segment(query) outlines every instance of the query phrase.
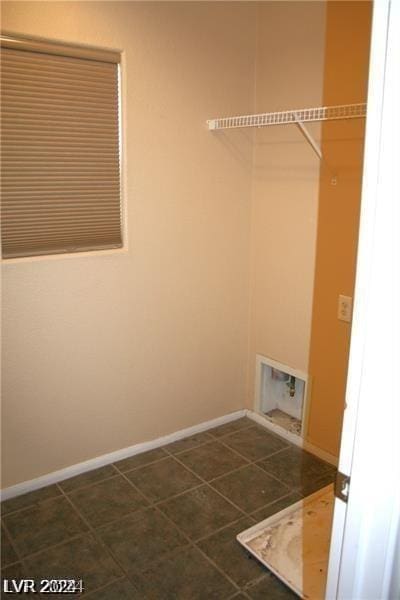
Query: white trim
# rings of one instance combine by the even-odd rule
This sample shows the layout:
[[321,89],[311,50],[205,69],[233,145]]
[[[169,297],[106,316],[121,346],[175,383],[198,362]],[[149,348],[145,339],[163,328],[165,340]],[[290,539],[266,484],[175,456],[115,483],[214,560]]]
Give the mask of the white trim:
[[329,554],[329,558],[327,576],[327,582],[325,594],[325,600],[337,600],[337,589],[340,564],[341,559],[344,523],[346,518],[346,503],[336,498],[335,498]]
[[91,257],[102,257],[112,255],[128,254],[128,248],[124,246],[125,247],[111,249],[97,250],[79,252],[69,253],[63,253],[55,254],[8,258],[2,258],[2,265],[6,267],[10,265],[50,261],[58,261],[62,259],[71,259]]
[[400,3],[396,0],[374,1],[363,180],[354,309],[346,399],[339,465],[340,472],[351,476],[347,503],[343,506],[341,500],[336,499],[326,599],[388,600],[400,597],[400,547],[395,543],[400,530],[400,441],[398,430],[400,411],[397,388],[393,386],[400,362],[399,329],[400,286],[399,197],[398,159],[400,148],[398,109],[400,98],[400,72],[398,66],[400,47]]
[[331,454],[310,443],[299,436],[292,433],[273,423],[266,417],[254,411],[247,410],[246,415],[248,418],[295,445],[311,453],[321,459],[331,464],[336,467],[338,464],[338,458]]
[[297,378],[307,381],[308,377],[307,373],[297,369],[291,367],[283,363],[277,361],[269,357],[264,356],[256,353],[256,364],[258,368],[263,364],[284,372]]
[[150,441],[141,443],[106,454],[47,474],[40,477],[17,484],[1,490],[1,500],[3,501],[41,488],[58,482],[63,480],[138,454],[154,449],[195,434],[236,420],[246,415],[247,410],[244,409],[192,426]]

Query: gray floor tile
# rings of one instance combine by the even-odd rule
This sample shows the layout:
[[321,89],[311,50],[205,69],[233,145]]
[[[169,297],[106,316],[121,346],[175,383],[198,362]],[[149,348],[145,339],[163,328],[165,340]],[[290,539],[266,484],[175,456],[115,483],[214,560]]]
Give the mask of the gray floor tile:
[[239,518],[243,515],[234,507],[206,485],[204,485],[159,505],[159,508],[187,534],[190,538],[194,540],[212,533]]
[[[28,577],[27,576],[25,569],[22,563],[20,562],[12,565],[1,570],[1,576],[0,589],[5,593],[1,594],[0,592],[0,597],[8,597],[8,593],[4,590],[14,589],[12,587],[13,585],[12,580],[16,580],[18,584],[18,582],[23,579]],[[37,593],[24,593],[24,597],[28,596],[37,597]]]
[[188,544],[187,540],[176,528],[173,524],[155,509],[151,508],[139,511],[107,527],[98,530],[98,534],[127,574],[145,570],[154,562],[161,560],[166,555],[179,548]]
[[135,455],[122,460],[115,463],[115,465],[120,471],[124,472],[129,471],[135,468],[141,467],[164,458],[168,455],[163,449],[159,448],[153,450]]
[[245,590],[252,600],[298,600],[298,596],[288,587],[271,573],[269,573],[254,585],[246,588]]
[[179,454],[179,460],[201,477],[206,480],[210,480],[214,478],[222,475],[246,464],[248,461],[218,442],[213,442]]
[[254,422],[246,417],[244,417],[233,421],[232,421],[212,429],[208,430],[208,433],[217,438],[224,437],[222,436],[228,435],[245,428],[249,427],[253,425],[254,427]]
[[231,597],[235,593],[235,588],[195,547],[188,550],[180,551],[163,562],[148,569],[140,576],[132,580],[143,596],[149,600],[223,600]]
[[87,530],[87,527],[64,497],[60,497],[45,502],[38,505],[6,516],[4,520],[13,542],[21,556],[26,556],[50,546],[64,541]]
[[247,513],[252,512],[273,501],[289,493],[288,487],[263,472],[260,468],[254,465],[249,465],[241,469],[212,481],[211,485],[240,508]]
[[271,503],[250,514],[257,521],[255,522],[260,522],[265,519],[272,515],[277,513],[302,499],[302,496],[298,493],[290,493],[282,498]]
[[116,475],[118,474],[115,468],[111,465],[107,465],[100,468],[79,475],[62,481],[58,484],[62,489],[66,493],[70,492],[85,486],[93,484]]
[[114,520],[119,519],[134,511],[147,505],[148,503],[139,492],[134,489],[122,476],[117,476],[88,487],[80,489],[69,494],[69,497],[73,503],[85,517],[92,526],[96,527],[104,525]]
[[223,443],[234,449],[246,458],[253,461],[266,457],[288,446],[288,443],[258,426],[253,426],[241,430],[222,439]]
[[249,555],[236,539],[236,535],[252,526],[256,523],[250,518],[244,518],[237,522],[199,542],[198,547],[217,564],[220,569],[225,573],[240,587],[242,587],[252,581],[261,577],[265,573],[265,568],[256,560]]
[[328,485],[333,484],[335,477],[336,471],[331,472],[327,473],[321,477],[313,480],[309,482],[305,482],[298,490],[299,494],[303,497],[305,497],[311,494]]
[[47,500],[54,498],[61,495],[61,492],[56,485],[51,485],[17,497],[5,501],[1,503],[1,512],[3,516],[12,512],[33,506],[36,506]]
[[[83,578],[87,596],[97,600],[209,600],[250,599],[287,600],[297,597],[255,559],[250,557],[236,540],[236,534],[332,482],[336,469],[312,455],[292,446],[245,418],[157,449],[119,461],[116,465],[125,475],[118,475],[115,466],[106,466],[64,481],[59,484],[77,509],[97,530],[99,542],[88,532],[85,524],[56,484],[2,503],[4,522],[20,555],[25,557],[23,566],[6,534],[2,540],[2,576],[10,578]],[[190,546],[183,532],[198,546]],[[160,502],[157,508],[149,506],[149,502]],[[203,484],[201,478],[210,481],[211,486]],[[251,514],[245,518],[241,510]],[[51,598],[65,598],[65,594]]]
[[138,592],[128,580],[124,578],[108,585],[108,586],[84,596],[92,599],[101,600],[144,600],[142,593]]
[[[103,546],[98,543],[91,534],[87,534],[56,547],[44,551],[25,560],[27,576],[36,580],[45,579],[73,579],[78,580],[82,579],[85,592],[90,592],[109,583],[123,576],[121,570]],[[51,598],[67,596],[65,594],[55,595],[51,594]]]
[[126,473],[126,476],[150,501],[155,502],[165,499],[190,489],[202,483],[201,480],[180,464],[172,457],[169,457],[165,459]]
[[202,432],[197,434],[190,436],[172,443],[164,447],[165,450],[171,454],[177,454],[184,451],[197,447],[206,442],[213,440],[213,439],[208,432]]
[[300,490],[304,487],[308,486],[316,480],[329,473],[334,473],[333,467],[309,453],[294,447],[290,447],[270,457],[260,461],[258,463],[266,472],[274,476],[294,490]]
[[1,527],[1,569],[9,565],[18,561],[19,560],[16,553],[13,548],[8,536],[3,527]]

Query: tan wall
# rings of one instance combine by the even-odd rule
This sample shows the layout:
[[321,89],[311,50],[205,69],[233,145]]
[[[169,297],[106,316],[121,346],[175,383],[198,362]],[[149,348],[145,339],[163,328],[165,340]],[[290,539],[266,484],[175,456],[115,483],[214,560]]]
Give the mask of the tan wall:
[[[312,307],[319,184],[323,198],[318,223],[318,252],[310,370],[320,369],[324,377],[316,378],[310,422],[310,441],[333,453],[338,427],[342,396],[326,396],[326,381],[332,382],[330,362],[317,360],[332,349],[331,334],[347,349],[348,326],[335,320],[337,293],[352,293],[353,271],[333,286],[323,274],[339,265],[335,254],[333,266],[324,259],[344,226],[337,214],[334,228],[324,230],[323,218],[330,196],[346,189],[346,196],[333,205],[346,213],[346,264],[354,264],[358,203],[349,205],[348,198],[359,196],[360,125],[324,128],[324,148],[333,164],[340,166],[340,182],[335,190],[319,177],[319,162],[295,126],[212,133],[203,125],[209,117],[360,100],[348,92],[365,80],[365,27],[360,38],[353,16],[345,23],[333,19],[334,7],[330,7],[327,52],[338,52],[324,81],[325,2],[291,2],[250,3],[162,2],[3,2],[3,29],[16,33],[123,49],[126,68],[124,76],[127,199],[129,250],[121,254],[49,259],[4,265],[3,318],[3,486],[8,486],[227,413],[253,403],[255,353],[260,353],[302,370],[308,370]],[[361,71],[347,65],[351,37]],[[342,385],[347,358],[336,362],[337,389]],[[362,25],[367,19],[364,4],[349,9],[346,2],[341,10],[359,10]],[[347,91],[343,98],[337,83],[342,77]],[[344,38],[346,50],[338,48],[338,30]],[[309,128],[319,138],[319,125]]]
[[[307,370],[311,318],[318,193],[319,161],[296,127],[289,125],[256,130],[255,143],[253,195],[252,201],[251,304],[248,405],[252,408],[254,400],[254,364],[256,352],[298,369]],[[260,4],[259,17],[256,86],[257,111],[276,111],[322,105],[323,59],[325,27],[325,2],[266,2]],[[311,126],[310,130],[318,139],[320,126]]]
[[[326,166],[321,170],[315,279],[309,370],[312,377],[312,392],[310,409],[308,437],[310,442],[334,455],[338,455],[342,422],[350,335],[350,324],[337,319],[337,304],[339,294],[353,296],[361,187],[364,120],[343,122],[326,122],[322,128],[322,149],[328,165],[337,173],[338,185],[332,187],[330,174]],[[327,9],[327,26],[324,73],[324,105],[362,102],[366,100],[371,11],[371,2],[330,2]]]
[[251,136],[212,136],[205,127],[205,119],[222,114],[253,112],[254,104],[255,6],[249,3],[29,2],[3,2],[2,27],[8,31],[125,50],[125,73],[124,77],[129,251],[124,254],[48,259],[4,266],[3,335],[3,486],[7,486],[240,409],[245,403],[248,301],[249,196],[252,153]]

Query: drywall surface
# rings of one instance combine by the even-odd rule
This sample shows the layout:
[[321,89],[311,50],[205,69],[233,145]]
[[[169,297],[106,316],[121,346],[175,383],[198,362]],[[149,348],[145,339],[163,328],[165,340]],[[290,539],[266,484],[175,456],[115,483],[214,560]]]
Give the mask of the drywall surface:
[[[300,370],[307,371],[311,320],[320,161],[295,125],[285,125],[257,130],[255,142],[252,214],[251,285],[248,404],[251,408],[254,401],[255,354],[261,354]],[[325,2],[264,2],[259,6],[256,81],[257,112],[280,111],[321,105],[323,84],[323,66],[325,23]],[[309,128],[318,140],[320,126],[312,124]]]
[[128,250],[121,253],[39,260],[16,264],[3,263],[3,477],[4,487],[234,411],[245,405],[248,321],[249,237],[252,137],[250,133],[213,135],[205,128],[205,119],[225,114],[254,112],[255,7],[254,3],[146,2],[2,2],[2,27],[9,32],[123,50],[124,146]]
[[[353,296],[359,220],[365,119],[347,121],[327,122],[322,125],[322,149],[327,163],[337,174],[337,186],[330,185],[330,174],[326,167],[321,170],[314,296],[309,368],[311,383],[311,397],[309,417],[308,438],[311,443],[334,455],[338,455],[343,414],[351,324],[337,319],[338,294]],[[366,102],[371,18],[371,2],[329,2],[327,9],[327,27],[325,56],[324,105]]]

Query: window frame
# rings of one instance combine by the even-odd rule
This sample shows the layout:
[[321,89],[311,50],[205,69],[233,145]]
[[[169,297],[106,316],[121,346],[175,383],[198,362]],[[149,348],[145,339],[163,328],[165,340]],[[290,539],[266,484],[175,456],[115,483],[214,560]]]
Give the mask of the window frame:
[[128,252],[127,218],[126,179],[125,132],[124,116],[125,112],[125,96],[123,92],[125,86],[123,81],[125,72],[125,53],[122,49],[108,48],[79,44],[46,38],[30,36],[6,31],[0,31],[0,49],[4,48],[49,54],[50,55],[78,58],[113,63],[117,66],[118,121],[119,161],[119,194],[121,247],[91,249],[13,257],[3,257],[0,251],[0,260],[3,265],[75,258],[83,258],[124,254]]

